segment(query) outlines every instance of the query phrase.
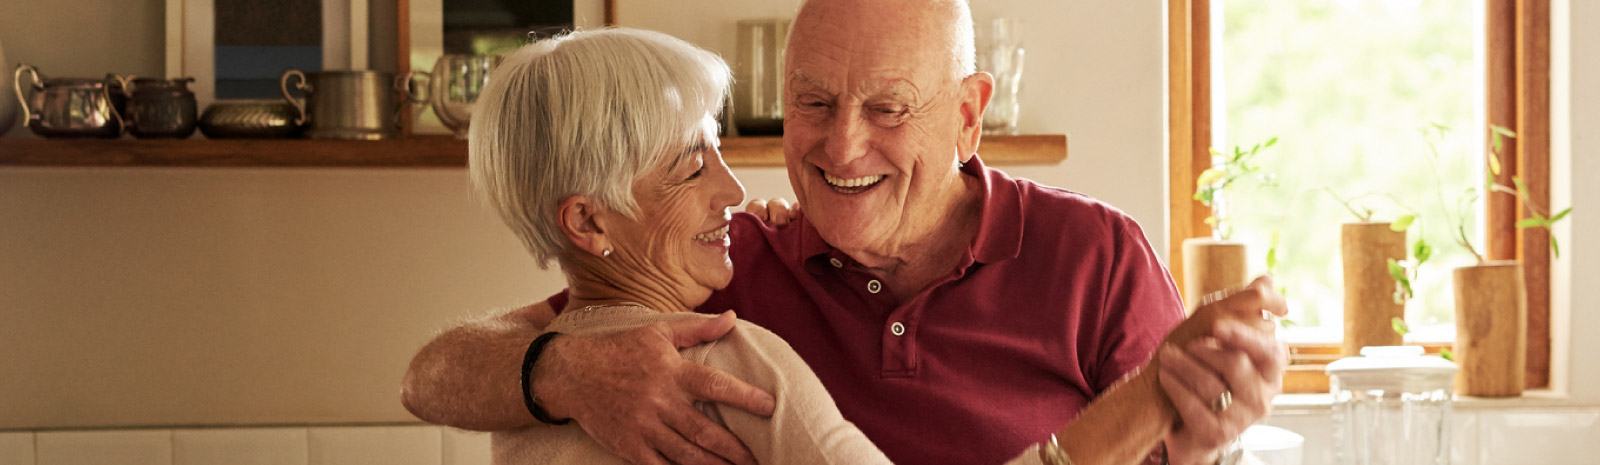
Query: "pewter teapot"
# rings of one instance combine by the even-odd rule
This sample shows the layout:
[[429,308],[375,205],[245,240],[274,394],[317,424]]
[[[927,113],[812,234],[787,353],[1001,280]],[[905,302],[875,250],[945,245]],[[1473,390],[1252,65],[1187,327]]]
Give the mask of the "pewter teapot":
[[[119,79],[113,75],[102,79],[82,78],[54,78],[44,79],[38,69],[31,65],[19,64],[14,73],[14,90],[23,110],[25,124],[35,133],[45,137],[92,137],[115,138],[120,136],[125,125],[122,115],[124,97]],[[22,77],[25,72],[31,77],[26,87]]]

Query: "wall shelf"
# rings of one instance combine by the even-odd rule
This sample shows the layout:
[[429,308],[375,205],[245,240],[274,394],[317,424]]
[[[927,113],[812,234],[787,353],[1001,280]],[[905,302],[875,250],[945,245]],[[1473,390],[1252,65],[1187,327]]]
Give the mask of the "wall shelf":
[[[466,165],[467,143],[447,136],[415,136],[400,139],[380,141],[343,141],[276,139],[193,139],[177,140],[0,138],[0,166],[69,167],[186,167],[347,168],[462,168]],[[1014,136],[984,136],[980,150],[986,163],[993,165],[1054,165],[1067,158],[1067,140],[1065,135],[1018,135]],[[781,137],[734,137],[723,139],[722,151],[728,164],[734,167],[783,167]]]

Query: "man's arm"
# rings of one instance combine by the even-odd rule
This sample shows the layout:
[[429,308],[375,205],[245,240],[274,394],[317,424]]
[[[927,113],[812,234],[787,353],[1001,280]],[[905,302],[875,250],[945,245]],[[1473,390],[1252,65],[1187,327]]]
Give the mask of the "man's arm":
[[[726,374],[682,359],[676,349],[720,338],[734,326],[732,313],[717,318],[656,324],[605,337],[562,336],[552,339],[531,372],[532,390],[553,417],[574,419],[596,441],[630,462],[644,464],[680,463],[685,464],[755,463],[752,457],[736,437],[695,410],[691,402],[699,400],[726,404],[760,415],[771,415],[774,401],[770,395]],[[423,348],[414,358],[403,382],[402,402],[416,416],[430,422],[467,429],[487,431],[516,429],[537,423],[523,403],[520,368],[528,345],[555,316],[550,306],[541,303],[449,329]]]
[[520,384],[522,357],[531,342],[556,315],[547,302],[540,302],[481,319],[465,323],[443,332],[421,349],[413,359],[402,383],[402,403],[412,414],[425,421],[469,430],[486,431],[506,430],[527,426],[536,422],[524,407]]

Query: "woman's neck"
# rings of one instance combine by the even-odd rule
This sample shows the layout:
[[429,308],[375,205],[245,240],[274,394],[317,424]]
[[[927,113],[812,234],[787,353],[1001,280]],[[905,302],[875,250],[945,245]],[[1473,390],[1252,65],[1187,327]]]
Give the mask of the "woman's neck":
[[694,309],[685,302],[703,302],[709,294],[693,300],[677,287],[662,273],[651,268],[627,266],[627,259],[620,256],[604,257],[581,257],[571,260],[563,260],[562,266],[568,277],[568,301],[566,309],[614,305],[638,305],[654,311],[665,313],[689,312]]

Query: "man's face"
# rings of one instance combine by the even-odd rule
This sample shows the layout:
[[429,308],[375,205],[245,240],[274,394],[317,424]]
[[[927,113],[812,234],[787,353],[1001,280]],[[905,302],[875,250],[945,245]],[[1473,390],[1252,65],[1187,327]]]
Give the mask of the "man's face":
[[949,199],[959,181],[956,145],[961,126],[958,98],[959,83],[952,74],[951,54],[943,25],[929,24],[928,15],[882,7],[875,2],[818,2],[797,18],[789,47],[785,91],[784,152],[792,185],[810,220],[825,240],[848,253],[892,253],[896,246],[914,241],[951,208]]

